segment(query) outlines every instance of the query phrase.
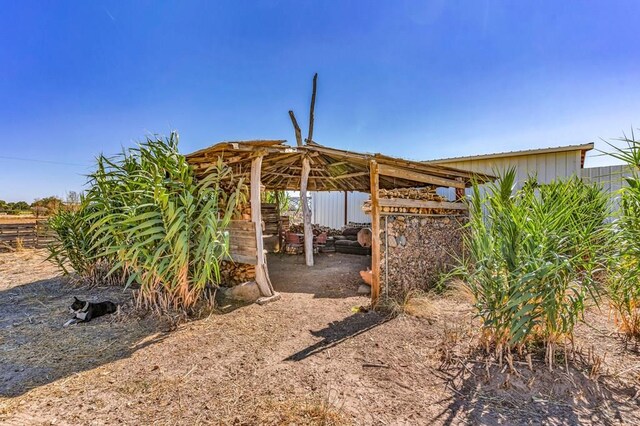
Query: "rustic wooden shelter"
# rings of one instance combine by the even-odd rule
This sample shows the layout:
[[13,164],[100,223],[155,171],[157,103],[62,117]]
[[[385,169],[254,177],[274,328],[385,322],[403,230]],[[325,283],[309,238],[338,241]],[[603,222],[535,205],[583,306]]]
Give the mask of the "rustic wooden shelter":
[[290,190],[301,191],[304,225],[306,262],[309,267],[313,265],[311,214],[307,200],[307,191],[358,191],[371,193],[372,253],[372,301],[376,302],[380,293],[380,217],[388,208],[401,207],[424,209],[441,209],[449,211],[466,211],[466,205],[460,201],[456,202],[380,198],[378,191],[405,188],[428,187],[440,187],[455,188],[460,195],[475,180],[481,183],[493,179],[492,176],[460,170],[444,166],[411,161],[378,154],[359,153],[327,147],[311,141],[295,146],[286,145],[284,140],[257,140],[253,141],[223,142],[187,155],[187,159],[193,166],[198,177],[204,177],[220,159],[232,169],[234,178],[242,177],[250,181],[251,221],[233,223],[230,229],[232,257],[236,262],[256,264],[256,280],[263,295],[267,297],[273,295],[273,288],[270,282],[263,247],[261,208],[261,188],[268,190]]

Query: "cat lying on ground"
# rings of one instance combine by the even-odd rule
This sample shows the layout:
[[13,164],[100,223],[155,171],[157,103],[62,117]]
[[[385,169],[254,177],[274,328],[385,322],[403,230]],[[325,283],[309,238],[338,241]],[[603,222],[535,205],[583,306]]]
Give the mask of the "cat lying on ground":
[[93,303],[81,300],[74,296],[74,301],[69,309],[70,313],[74,314],[74,317],[65,323],[64,327],[81,322],[87,322],[94,318],[109,314],[115,313],[117,310],[117,305],[109,301],[106,301],[97,303]]

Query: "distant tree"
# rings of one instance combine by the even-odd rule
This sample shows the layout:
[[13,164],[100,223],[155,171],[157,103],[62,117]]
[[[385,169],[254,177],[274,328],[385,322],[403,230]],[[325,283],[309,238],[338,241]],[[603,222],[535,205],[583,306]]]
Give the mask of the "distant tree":
[[19,202],[9,203],[8,205],[8,209],[14,211],[24,211],[29,210],[30,207],[28,203],[24,201],[17,201]]
[[0,200],[0,211],[4,211],[8,209],[8,203],[6,201],[2,200]]
[[[62,200],[58,197],[54,196],[50,196],[40,199],[36,200],[31,206],[31,208],[36,208],[40,211],[42,208],[46,209],[46,212],[51,213],[58,211],[63,204]],[[27,205],[27,210],[29,207]]]
[[80,202],[80,198],[81,198],[79,193],[75,191],[69,191],[67,194],[66,199],[66,203],[70,205],[78,205]]

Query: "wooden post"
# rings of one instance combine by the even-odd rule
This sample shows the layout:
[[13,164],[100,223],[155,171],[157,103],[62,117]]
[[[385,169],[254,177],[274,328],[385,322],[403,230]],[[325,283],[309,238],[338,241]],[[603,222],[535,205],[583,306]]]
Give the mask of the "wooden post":
[[308,204],[307,191],[307,187],[310,170],[310,163],[309,159],[306,155],[302,161],[301,189],[300,191],[303,215],[305,255],[306,266],[314,266],[313,253],[313,235],[311,223],[311,212]]
[[280,206],[280,191],[275,190],[275,201],[276,205],[277,223],[277,243],[276,252],[280,252],[283,246],[282,235],[282,224]]
[[344,191],[344,226],[347,226],[348,222],[348,191]]
[[256,281],[262,295],[266,297],[273,296],[274,292],[268,274],[264,252],[262,230],[261,201],[261,174],[262,156],[260,155],[252,160],[251,171],[250,201],[251,205],[251,219],[255,224],[257,265],[256,266]]
[[378,300],[380,293],[380,262],[381,258],[380,251],[381,247],[380,234],[380,217],[379,194],[379,180],[378,165],[375,160],[371,160],[369,164],[370,172],[371,215],[372,227],[371,226],[372,234],[371,238],[372,248],[372,267],[371,300],[374,307]]
[[291,110],[290,109],[289,114],[290,118],[292,122],[294,128],[297,145],[297,146],[301,146],[303,145],[301,133],[301,130],[298,124],[293,111]]
[[313,142],[314,116],[315,104],[316,97],[317,79],[318,75],[316,72],[313,79],[312,94],[310,109],[310,117],[308,133],[307,144]]

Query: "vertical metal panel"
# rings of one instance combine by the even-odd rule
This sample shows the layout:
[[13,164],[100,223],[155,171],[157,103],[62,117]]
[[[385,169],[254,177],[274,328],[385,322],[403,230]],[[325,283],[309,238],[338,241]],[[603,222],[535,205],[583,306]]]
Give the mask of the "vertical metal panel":
[[[336,229],[340,229],[345,225],[344,220],[344,212],[345,208],[344,201],[344,192],[338,191],[332,191],[326,192],[311,192],[313,218],[311,222]],[[365,201],[369,199],[369,194],[360,192],[348,192],[347,211],[347,222],[370,223],[371,217],[363,212],[362,207]]]
[[360,192],[349,192],[348,195],[347,212],[348,222],[366,223],[370,223],[371,219],[370,215],[363,213],[362,207],[365,201],[369,199],[369,194]]
[[312,202],[312,223],[330,227],[336,229],[340,229],[344,224],[344,193],[339,191],[335,191],[323,192],[311,192]]
[[582,178],[584,182],[598,184],[602,186],[603,190],[609,193],[610,201],[610,207],[612,212],[618,211],[619,205],[619,196],[618,191],[628,183],[623,179],[631,174],[631,169],[625,165],[618,165],[614,166],[608,166],[582,169]]

